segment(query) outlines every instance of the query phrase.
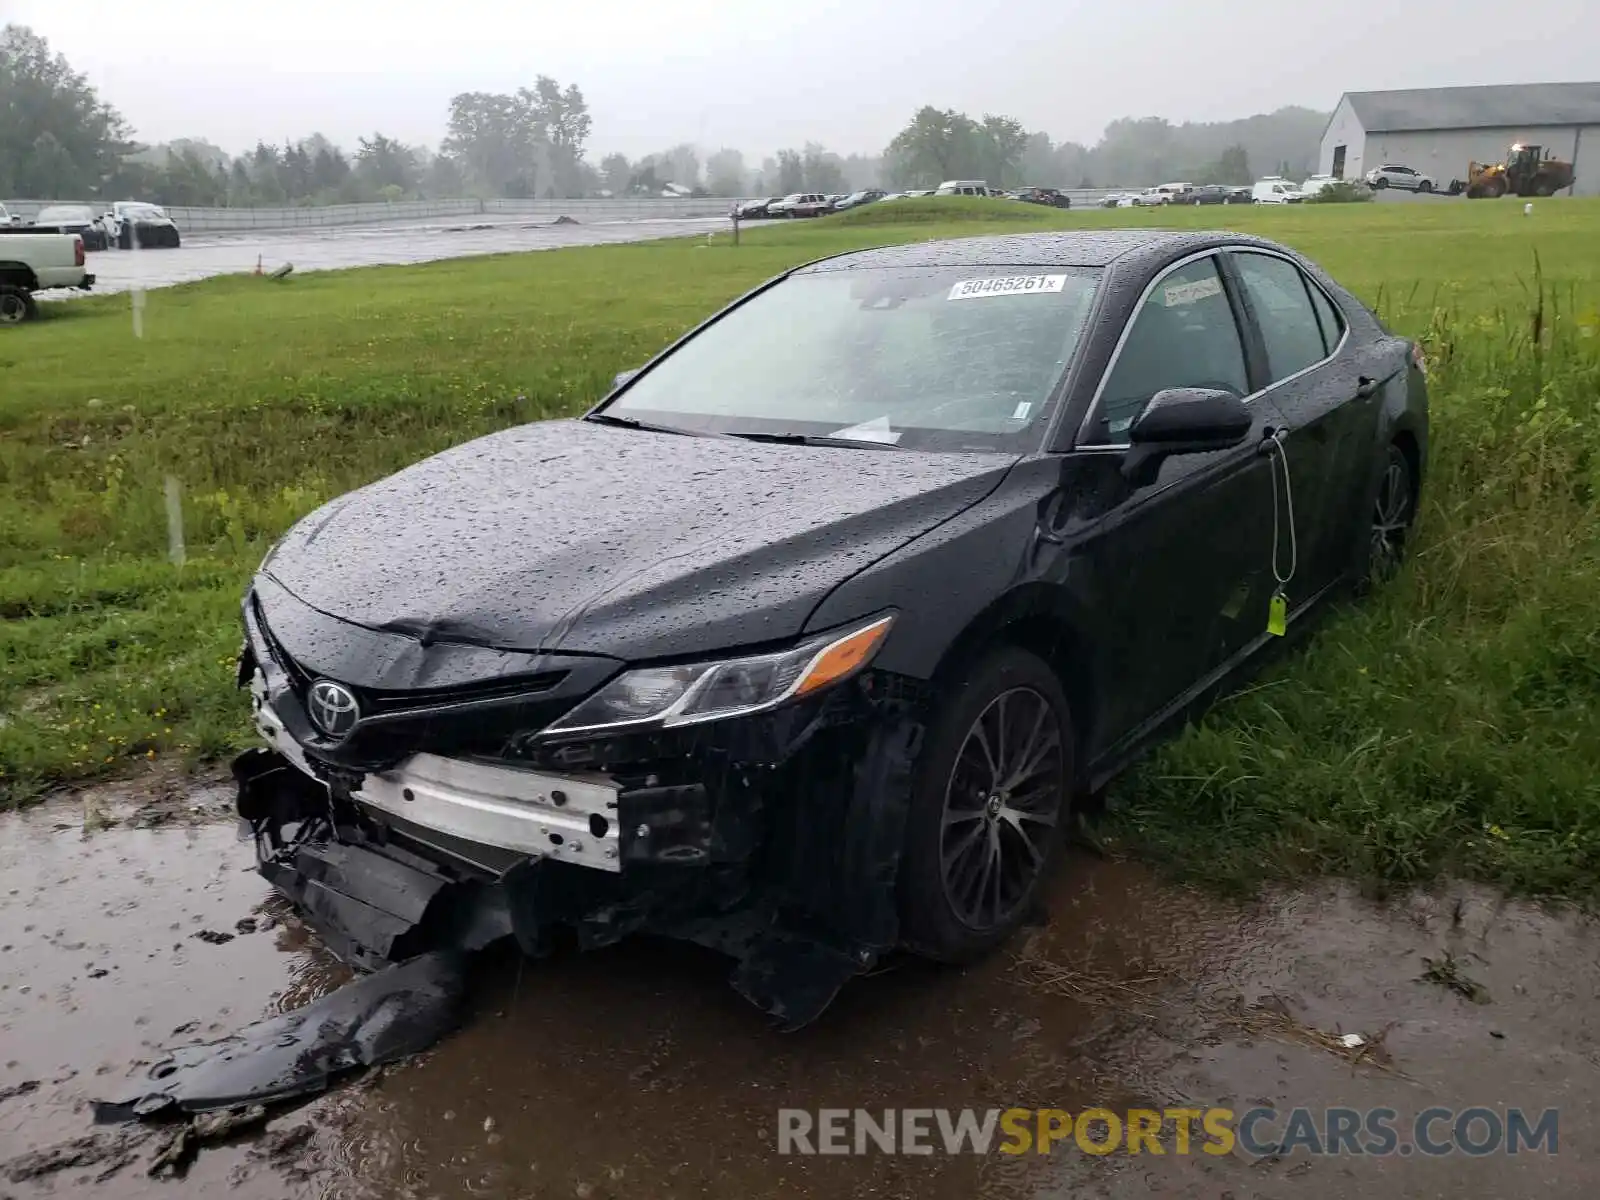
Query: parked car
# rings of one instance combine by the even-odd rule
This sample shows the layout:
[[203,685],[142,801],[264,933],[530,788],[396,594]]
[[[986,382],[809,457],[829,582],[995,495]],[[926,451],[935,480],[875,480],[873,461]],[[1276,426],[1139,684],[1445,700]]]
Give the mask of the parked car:
[[1167,203],[1174,203],[1181,204],[1189,202],[1189,198],[1195,187],[1194,183],[1186,182],[1178,182],[1159,185],[1153,190],[1158,194],[1164,196]]
[[92,288],[96,277],[87,271],[83,239],[75,234],[40,232],[14,227],[8,220],[0,241],[0,325],[14,325],[33,318],[38,313],[33,293],[57,288],[85,290]]
[[41,210],[30,227],[39,232],[51,232],[77,235],[82,238],[87,251],[101,251],[109,248],[110,238],[103,224],[89,205],[50,205]]
[[1264,177],[1256,182],[1252,190],[1252,201],[1257,204],[1301,203],[1305,199],[1297,184],[1280,177]]
[[1323,174],[1314,174],[1305,179],[1300,185],[1300,190],[1305,198],[1309,199],[1324,189],[1342,181],[1331,175]]
[[827,212],[829,203],[825,195],[814,193],[794,193],[768,206],[768,215],[774,217],[792,218],[820,216]]
[[1245,186],[1229,188],[1228,203],[1251,203],[1253,199],[1253,188]]
[[1425,193],[1434,191],[1435,183],[1431,177],[1407,166],[1396,164],[1385,164],[1366,173],[1365,180],[1374,189],[1386,189],[1391,187]]
[[11,226],[19,226],[23,224],[23,218],[19,215],[11,214],[3,204],[0,204],[0,227]]
[[1071,207],[1071,198],[1053,187],[1026,187],[1009,194],[1014,198],[1025,202],[1066,209]]
[[993,194],[993,190],[982,180],[951,180],[940,184],[933,194],[944,196],[958,195],[963,196],[987,196]]
[[1132,194],[1123,192],[1111,192],[1104,196],[1099,202],[1100,206],[1106,208],[1115,208],[1121,206],[1123,200],[1129,197]]
[[[302,519],[267,553],[245,597],[239,675],[266,743],[235,761],[239,815],[253,826],[260,866],[339,955],[368,966],[444,944],[470,948],[507,933],[535,953],[565,928],[593,946],[643,930],[691,939],[736,955],[735,987],[791,1026],[815,1017],[844,983],[898,947],[957,962],[997,949],[1028,916],[1063,843],[1070,813],[1208,696],[1229,690],[1274,644],[1347,588],[1390,569],[1404,552],[1428,456],[1428,400],[1418,353],[1309,259],[1247,235],[1117,230],[930,241],[848,253],[799,267],[747,294],[635,371],[584,417],[541,421],[482,436],[338,498]],[[1294,556],[1273,541],[1283,525],[1294,530]]]
[[736,206],[736,210],[740,219],[761,219],[769,216],[769,207],[773,204],[781,201],[783,197],[772,197],[765,199],[754,199],[745,201]]
[[162,207],[142,202],[123,201],[114,203],[111,211],[102,216],[102,223],[111,241],[121,249],[130,249],[135,247],[166,248],[178,248],[181,240],[177,226]]
[[1233,188],[1221,185],[1200,185],[1192,189],[1180,199],[1172,202],[1200,206],[1232,203]]
[[1136,207],[1161,206],[1169,202],[1169,194],[1156,187],[1150,187],[1140,192],[1131,194],[1129,206]]
[[861,207],[887,198],[886,193],[878,189],[865,189],[850,194],[844,197],[834,205],[834,211],[843,211],[853,208]]

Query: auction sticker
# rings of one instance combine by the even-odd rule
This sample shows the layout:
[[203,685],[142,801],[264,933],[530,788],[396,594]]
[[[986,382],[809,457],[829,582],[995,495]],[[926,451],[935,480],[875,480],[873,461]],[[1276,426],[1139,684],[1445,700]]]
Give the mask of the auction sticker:
[[1219,278],[1211,277],[1184,283],[1164,286],[1165,307],[1175,307],[1189,304],[1220,294],[1222,289]]
[[1041,274],[989,278],[962,281],[953,285],[946,299],[951,301],[994,296],[1041,293],[1059,293],[1063,291],[1067,276],[1063,274]]

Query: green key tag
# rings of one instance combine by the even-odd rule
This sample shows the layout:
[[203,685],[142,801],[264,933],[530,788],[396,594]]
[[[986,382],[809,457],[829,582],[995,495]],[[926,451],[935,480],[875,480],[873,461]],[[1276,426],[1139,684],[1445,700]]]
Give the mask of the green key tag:
[[1280,637],[1286,635],[1287,613],[1287,600],[1283,592],[1279,590],[1274,593],[1270,599],[1267,626],[1267,632],[1271,635]]

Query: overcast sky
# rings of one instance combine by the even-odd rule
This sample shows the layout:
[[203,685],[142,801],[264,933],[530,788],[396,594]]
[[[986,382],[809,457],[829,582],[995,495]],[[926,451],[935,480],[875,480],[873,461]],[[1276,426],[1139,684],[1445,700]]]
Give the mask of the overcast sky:
[[1600,0],[1330,0],[1005,0],[817,0],[795,5],[735,0],[569,0],[206,0],[0,0],[0,21],[29,24],[69,58],[148,142],[200,136],[236,154],[262,138],[277,142],[321,131],[343,146],[376,129],[410,143],[438,144],[452,94],[468,90],[510,91],[542,74],[581,86],[594,118],[590,157],[618,150],[633,157],[683,141],[739,148],[754,159],[810,138],[840,152],[877,153],[921,104],[1010,115],[1059,139],[1093,143],[1108,120],[1127,115],[1207,120],[1239,117],[1293,103],[1330,109],[1345,90],[1507,82],[1588,80],[1600,76]]

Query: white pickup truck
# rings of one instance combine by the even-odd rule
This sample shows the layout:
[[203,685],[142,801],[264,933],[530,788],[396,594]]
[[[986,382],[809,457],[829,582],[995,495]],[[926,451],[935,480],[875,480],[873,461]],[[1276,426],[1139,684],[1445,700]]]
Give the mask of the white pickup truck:
[[86,270],[86,254],[82,238],[75,234],[54,234],[36,233],[0,226],[0,325],[17,324],[36,315],[34,292],[58,288],[88,290],[96,278]]

